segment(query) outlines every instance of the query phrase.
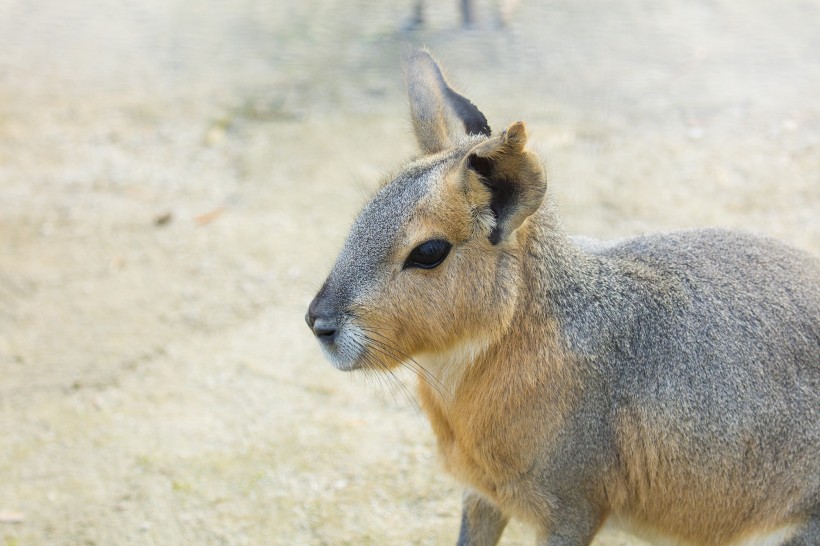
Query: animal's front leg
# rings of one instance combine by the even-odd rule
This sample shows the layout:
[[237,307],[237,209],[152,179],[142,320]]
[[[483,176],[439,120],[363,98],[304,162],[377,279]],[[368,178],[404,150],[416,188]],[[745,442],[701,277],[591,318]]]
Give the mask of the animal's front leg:
[[575,499],[571,501],[566,498],[557,503],[561,508],[560,512],[549,525],[538,531],[537,546],[588,546],[596,535],[604,519],[603,512],[598,508],[582,499]]
[[493,503],[477,493],[467,489],[464,494],[463,501],[462,521],[457,546],[495,546],[499,540],[508,520]]

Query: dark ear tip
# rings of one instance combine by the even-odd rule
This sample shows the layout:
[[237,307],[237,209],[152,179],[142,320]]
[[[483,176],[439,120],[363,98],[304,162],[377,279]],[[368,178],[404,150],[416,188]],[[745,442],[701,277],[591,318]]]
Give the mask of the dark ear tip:
[[488,178],[492,175],[493,166],[492,161],[488,158],[472,153],[468,155],[467,161],[469,168],[481,176]]

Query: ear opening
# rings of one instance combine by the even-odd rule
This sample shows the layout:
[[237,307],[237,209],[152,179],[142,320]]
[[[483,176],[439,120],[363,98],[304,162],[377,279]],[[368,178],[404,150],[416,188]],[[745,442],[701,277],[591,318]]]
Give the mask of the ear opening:
[[426,154],[436,153],[451,147],[465,136],[470,134],[490,136],[491,130],[485,117],[472,102],[452,89],[443,75],[438,64],[428,51],[419,49],[412,49],[405,59],[405,70],[413,128],[421,150]]
[[489,194],[489,199],[486,203],[495,219],[495,226],[489,235],[490,242],[495,245],[505,240],[532,214],[540,207],[546,192],[547,183],[545,173],[538,157],[533,153],[525,149],[527,138],[524,122],[516,122],[500,135],[474,147],[466,157],[466,167],[476,180]]
[[493,163],[491,159],[487,157],[477,155],[476,153],[470,153],[468,156],[468,167],[482,177],[489,179],[492,175],[493,171]]

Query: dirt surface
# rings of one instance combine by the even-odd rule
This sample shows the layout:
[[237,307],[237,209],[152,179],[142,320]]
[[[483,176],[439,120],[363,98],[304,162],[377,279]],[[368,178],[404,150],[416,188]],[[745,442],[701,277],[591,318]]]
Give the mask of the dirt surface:
[[[429,425],[403,390],[376,376],[342,374],[325,362],[302,320],[307,304],[326,275],[356,211],[384,173],[414,152],[399,62],[407,43],[424,43],[436,52],[462,90],[484,111],[495,129],[522,118],[548,165],[552,191],[572,232],[604,238],[685,227],[724,225],[771,234],[804,249],[820,252],[820,8],[816,2],[713,1],[521,1],[506,29],[496,28],[492,2],[477,2],[478,26],[460,30],[454,2],[430,7],[427,27],[411,33],[399,31],[411,11],[410,2],[242,0],[236,2],[148,0],[134,3],[0,0],[0,545],[452,544],[459,524],[460,487],[440,470]],[[532,531],[513,524],[502,544],[529,544]],[[626,535],[604,534],[598,545],[638,544]]]

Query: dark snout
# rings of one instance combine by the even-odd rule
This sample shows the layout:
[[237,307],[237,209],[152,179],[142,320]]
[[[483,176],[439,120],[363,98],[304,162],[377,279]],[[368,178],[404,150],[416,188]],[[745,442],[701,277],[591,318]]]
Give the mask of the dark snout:
[[307,324],[320,341],[327,343],[332,343],[336,336],[338,324],[337,323],[337,314],[332,301],[327,295],[328,294],[324,286],[310,304],[307,312],[305,318]]

